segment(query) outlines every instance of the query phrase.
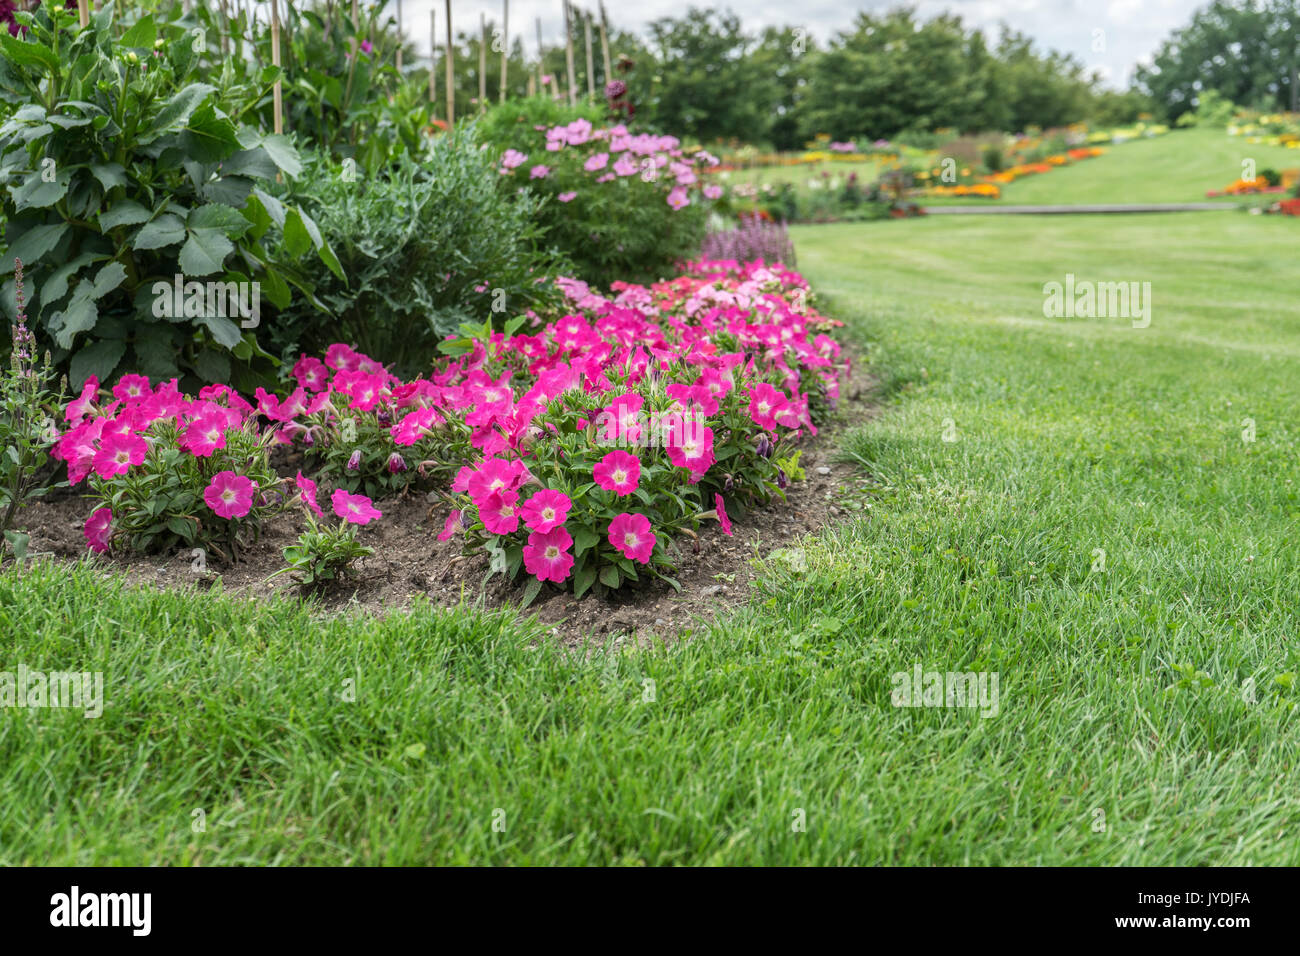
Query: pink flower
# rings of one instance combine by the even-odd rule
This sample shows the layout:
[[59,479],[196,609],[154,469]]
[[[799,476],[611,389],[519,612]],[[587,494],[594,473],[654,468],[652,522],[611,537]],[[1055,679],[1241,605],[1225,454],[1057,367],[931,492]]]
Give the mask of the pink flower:
[[783,392],[768,383],[760,383],[750,387],[749,391],[750,395],[749,412],[751,419],[762,428],[774,431],[777,425],[776,414],[787,405],[787,399]]
[[573,544],[571,534],[561,526],[548,531],[534,531],[529,535],[528,542],[522,550],[526,570],[542,581],[553,581],[560,584],[567,579],[574,563],[574,557],[568,550]]
[[719,494],[715,494],[715,508],[722,531],[729,536],[733,535],[732,524],[726,512],[724,498]]
[[462,512],[459,508],[452,511],[446,520],[443,531],[436,538],[441,541],[447,541],[456,533],[461,530],[462,524]]
[[323,517],[323,511],[317,500],[317,486],[316,482],[303,476],[300,470],[295,477],[295,484],[299,491],[299,500],[319,518]]
[[74,423],[79,423],[92,410],[94,401],[97,396],[99,385],[97,376],[91,375],[86,381],[78,398],[69,403],[65,411],[65,420]]
[[699,480],[714,463],[712,429],[699,424],[699,419],[688,418],[680,435],[669,434],[667,449],[670,460],[677,466],[690,470],[692,474],[692,483]]
[[520,507],[519,512],[528,528],[538,532],[548,532],[564,523],[572,504],[571,499],[563,493],[552,490],[542,490],[533,495]]
[[638,457],[626,451],[616,450],[608,453],[593,467],[593,478],[600,487],[608,491],[612,491],[621,496],[630,494],[638,488],[641,464]]
[[145,375],[130,374],[122,376],[113,390],[114,396],[121,401],[128,402],[140,400],[148,397],[151,393],[149,381]]
[[609,159],[609,152],[602,152],[594,154],[588,158],[584,164],[584,171],[593,172],[605,168]]
[[100,478],[106,479],[126,473],[130,468],[143,462],[148,448],[146,441],[138,435],[129,432],[125,434],[106,432],[99,450],[94,457],[94,470]]
[[204,499],[207,504],[218,516],[227,519],[244,517],[251,510],[256,483],[247,477],[239,475],[229,469],[215,475],[204,492]]
[[325,365],[336,371],[344,371],[358,368],[360,361],[360,355],[348,345],[341,343],[334,343],[326,349]]
[[210,457],[215,451],[226,447],[225,433],[228,422],[222,413],[209,413],[201,415],[190,423],[181,434],[179,441],[180,447],[198,457]]
[[469,478],[466,489],[471,498],[478,506],[494,492],[515,491],[529,478],[526,467],[521,461],[492,458],[485,460]]
[[350,524],[363,525],[367,524],[371,521],[382,517],[382,513],[378,509],[374,508],[371,499],[365,496],[350,494],[343,489],[336,489],[331,496],[331,503],[335,514]]
[[686,188],[680,185],[673,188],[669,193],[667,197],[667,204],[674,210],[679,210],[691,204],[688,197]]
[[502,535],[513,532],[518,528],[519,517],[515,506],[518,500],[518,493],[512,490],[503,489],[491,493],[478,505],[480,518],[488,531],[493,534]]
[[614,172],[621,177],[625,177],[633,175],[637,172],[637,164],[634,158],[628,153],[623,153],[612,167]]
[[648,564],[657,539],[651,530],[649,519],[640,514],[622,513],[611,522],[608,529],[608,541],[626,557],[643,564]]
[[566,191],[568,192],[563,192],[557,195],[557,200],[562,203],[566,203],[570,202],[577,197],[577,191]]
[[108,506],[101,506],[90,515],[84,524],[83,533],[89,549],[98,553],[104,553],[108,551],[109,547],[112,512]]
[[525,154],[513,149],[507,149],[502,156],[501,161],[501,167],[503,172],[516,168],[524,163],[528,159],[527,154]]
[[703,193],[706,198],[710,200],[715,200],[721,197],[723,193],[723,190],[721,186],[711,184],[703,187]]
[[550,173],[550,169],[548,166],[539,164],[534,166],[530,169],[530,179],[538,179],[547,177]]
[[300,386],[308,391],[315,392],[323,391],[328,385],[329,371],[325,364],[318,359],[304,355],[299,358],[293,367],[292,374]]

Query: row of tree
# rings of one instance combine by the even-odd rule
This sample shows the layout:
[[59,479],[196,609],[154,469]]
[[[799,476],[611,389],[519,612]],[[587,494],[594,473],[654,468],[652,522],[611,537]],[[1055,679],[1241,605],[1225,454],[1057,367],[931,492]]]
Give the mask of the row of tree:
[[[891,138],[902,132],[954,129],[962,132],[1011,131],[1089,121],[1101,126],[1127,124],[1146,112],[1172,123],[1196,106],[1203,91],[1212,90],[1234,103],[1269,110],[1300,108],[1300,0],[1213,0],[1163,43],[1149,66],[1138,68],[1132,87],[1124,93],[1108,89],[1074,56],[1037,49],[1028,36],[1004,26],[995,37],[965,25],[959,16],[947,13],[922,21],[911,8],[857,15],[849,27],[822,43],[795,26],[748,32],[736,14],[692,7],[682,16],[657,19],[642,33],[611,31],[611,76],[597,53],[588,82],[584,19],[574,14],[575,86],[580,97],[593,88],[600,96],[611,78],[625,84],[637,117],[658,127],[707,142],[733,140],[795,149],[820,133],[839,140]],[[515,35],[508,55],[509,92],[521,95],[542,76],[567,94],[567,59],[563,40],[551,39],[540,64]],[[458,110],[472,109],[478,95],[479,31],[458,33],[455,57]],[[499,46],[486,57],[487,88],[495,99],[501,70]],[[489,43],[496,25],[487,23]]]
[[[614,66],[607,78],[600,55],[594,56],[591,87],[602,94],[609,79],[622,81],[638,118],[666,130],[707,142],[732,139],[784,149],[797,148],[820,133],[839,140],[890,138],[901,132],[943,128],[971,132],[1057,126],[1083,120],[1113,123],[1131,122],[1148,104],[1141,96],[1105,91],[1073,56],[1038,51],[1027,36],[1006,28],[993,40],[949,14],[922,21],[908,8],[877,14],[859,13],[849,28],[823,44],[797,27],[770,28],[751,34],[731,12],[690,8],[683,16],[656,19],[643,34],[614,30],[610,38]],[[480,31],[458,33],[455,67],[458,111],[473,106],[478,93]],[[518,36],[510,44],[507,71],[510,93],[522,93],[537,80],[537,61],[528,59]],[[540,70],[547,84],[567,85],[567,56],[561,40],[545,50]],[[581,18],[575,19],[575,87],[583,97],[589,88]],[[487,88],[495,99],[501,68],[499,47],[486,58]],[[487,24],[488,43],[495,26]]]

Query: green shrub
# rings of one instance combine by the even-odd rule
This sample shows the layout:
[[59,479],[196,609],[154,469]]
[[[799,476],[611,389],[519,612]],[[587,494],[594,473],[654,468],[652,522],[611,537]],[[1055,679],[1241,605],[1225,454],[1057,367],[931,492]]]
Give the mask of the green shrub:
[[504,318],[555,300],[552,284],[538,282],[562,266],[541,248],[538,196],[511,188],[497,172],[489,152],[480,149],[473,127],[459,127],[435,140],[430,152],[421,157],[398,156],[384,176],[368,177],[355,167],[341,167],[317,153],[307,155],[304,202],[341,261],[347,280],[323,274],[315,293],[329,315],[325,317],[308,302],[299,303],[279,315],[266,334],[281,353],[322,352],[333,342],[344,341],[406,373],[423,371],[437,351],[437,341],[463,323]]
[[[105,381],[118,370],[136,369],[155,379],[187,375],[202,381],[231,381],[233,357],[246,365],[259,354],[251,329],[260,317],[229,308],[226,290],[239,288],[250,311],[262,297],[280,308],[289,305],[292,285],[310,296],[312,284],[299,259],[314,250],[332,271],[340,268],[312,221],[284,198],[287,191],[273,180],[298,175],[299,157],[289,140],[242,125],[239,117],[266,94],[279,71],[265,68],[251,81],[218,87],[195,79],[205,47],[181,26],[143,16],[119,39],[113,39],[112,5],[95,12],[88,28],[77,28],[76,14],[47,4],[34,14],[18,13],[29,25],[24,39],[0,31],[0,94],[14,109],[0,128],[0,186],[8,247],[0,251],[0,278],[13,274],[14,260],[21,258],[36,282],[28,306],[33,328],[53,340],[55,365],[68,368],[75,387],[92,374]],[[187,289],[207,289],[177,314],[170,288]],[[17,314],[12,277],[0,292],[8,316]],[[220,306],[214,309],[213,289],[221,292]]]
[[[555,107],[542,98],[509,101],[493,109],[483,127],[492,140],[507,181],[551,200],[538,208],[538,221],[545,229],[546,240],[574,265],[576,276],[607,288],[614,281],[652,282],[670,275],[678,262],[696,254],[704,235],[710,202],[704,198],[696,172],[708,159],[703,151],[684,149],[671,137],[637,141],[644,151],[615,148],[615,139],[635,137],[637,133],[614,133],[624,127],[601,128],[583,116],[571,121],[549,121]],[[590,134],[557,150],[548,150],[547,130],[562,126],[586,123]],[[606,164],[589,170],[585,165],[603,155]]]

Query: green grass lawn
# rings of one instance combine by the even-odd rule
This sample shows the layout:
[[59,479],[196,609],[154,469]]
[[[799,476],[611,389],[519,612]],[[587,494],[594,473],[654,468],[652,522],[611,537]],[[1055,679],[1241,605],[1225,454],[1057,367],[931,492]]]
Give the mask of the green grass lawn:
[[[1177,203],[1206,201],[1206,191],[1220,191],[1243,174],[1243,160],[1254,159],[1257,171],[1300,167],[1300,150],[1248,143],[1244,137],[1229,137],[1223,129],[1176,130],[1159,137],[1135,140],[1115,146],[1106,146],[1104,156],[1078,162],[1044,174],[1027,176],[1003,187],[1001,200],[929,199],[923,204],[994,204],[1015,205],[1117,203]],[[1241,198],[1229,197],[1225,202],[1240,202]],[[1247,201],[1258,201],[1262,197],[1247,197]]]
[[[0,725],[0,863],[902,863],[1259,864],[1300,862],[1297,774],[1300,570],[1296,387],[1300,379],[1300,312],[1290,264],[1295,222],[1212,213],[1163,216],[939,219],[794,229],[801,266],[828,306],[871,346],[886,408],[844,442],[844,450],[879,482],[869,511],[769,561],[751,606],[701,626],[671,649],[580,656],[557,647],[540,627],[509,614],[402,612],[380,622],[312,616],[303,606],[129,590],[97,569],[0,574],[4,667],[103,671],[109,705],[97,721],[63,711],[7,710]],[[1137,330],[1125,319],[1044,319],[1042,285],[1070,273],[1089,280],[1152,282],[1152,324]],[[997,673],[999,712],[891,706],[892,674],[923,669]],[[1243,441],[1244,419],[1255,420],[1255,442]]]

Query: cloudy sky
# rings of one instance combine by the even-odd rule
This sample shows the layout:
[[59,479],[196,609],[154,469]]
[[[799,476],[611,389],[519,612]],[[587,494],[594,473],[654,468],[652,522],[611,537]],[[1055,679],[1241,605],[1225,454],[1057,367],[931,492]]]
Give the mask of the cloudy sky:
[[[1001,21],[1033,37],[1040,46],[1073,53],[1087,65],[1101,72],[1111,86],[1125,87],[1136,63],[1146,61],[1171,31],[1186,24],[1194,11],[1209,0],[911,0],[924,19],[945,11],[959,14],[967,24],[995,30]],[[699,6],[729,7],[740,16],[748,29],[774,25],[802,26],[821,43],[849,24],[858,10],[881,11],[899,5],[897,0],[805,0],[795,3],[775,3],[770,0],[723,0],[719,4],[696,2]],[[562,0],[511,0],[511,34],[522,30],[530,53],[536,47],[536,18],[541,17],[546,44],[557,43],[563,32]],[[657,17],[681,14],[691,4],[672,0],[605,0],[611,25],[639,28]],[[402,0],[405,31],[426,51],[429,43],[430,10],[436,6],[441,36],[444,0]],[[452,0],[453,19],[456,29],[473,29],[481,12],[499,20],[502,0]],[[578,6],[595,11],[596,0],[581,0]],[[397,0],[387,0],[392,9]]]

